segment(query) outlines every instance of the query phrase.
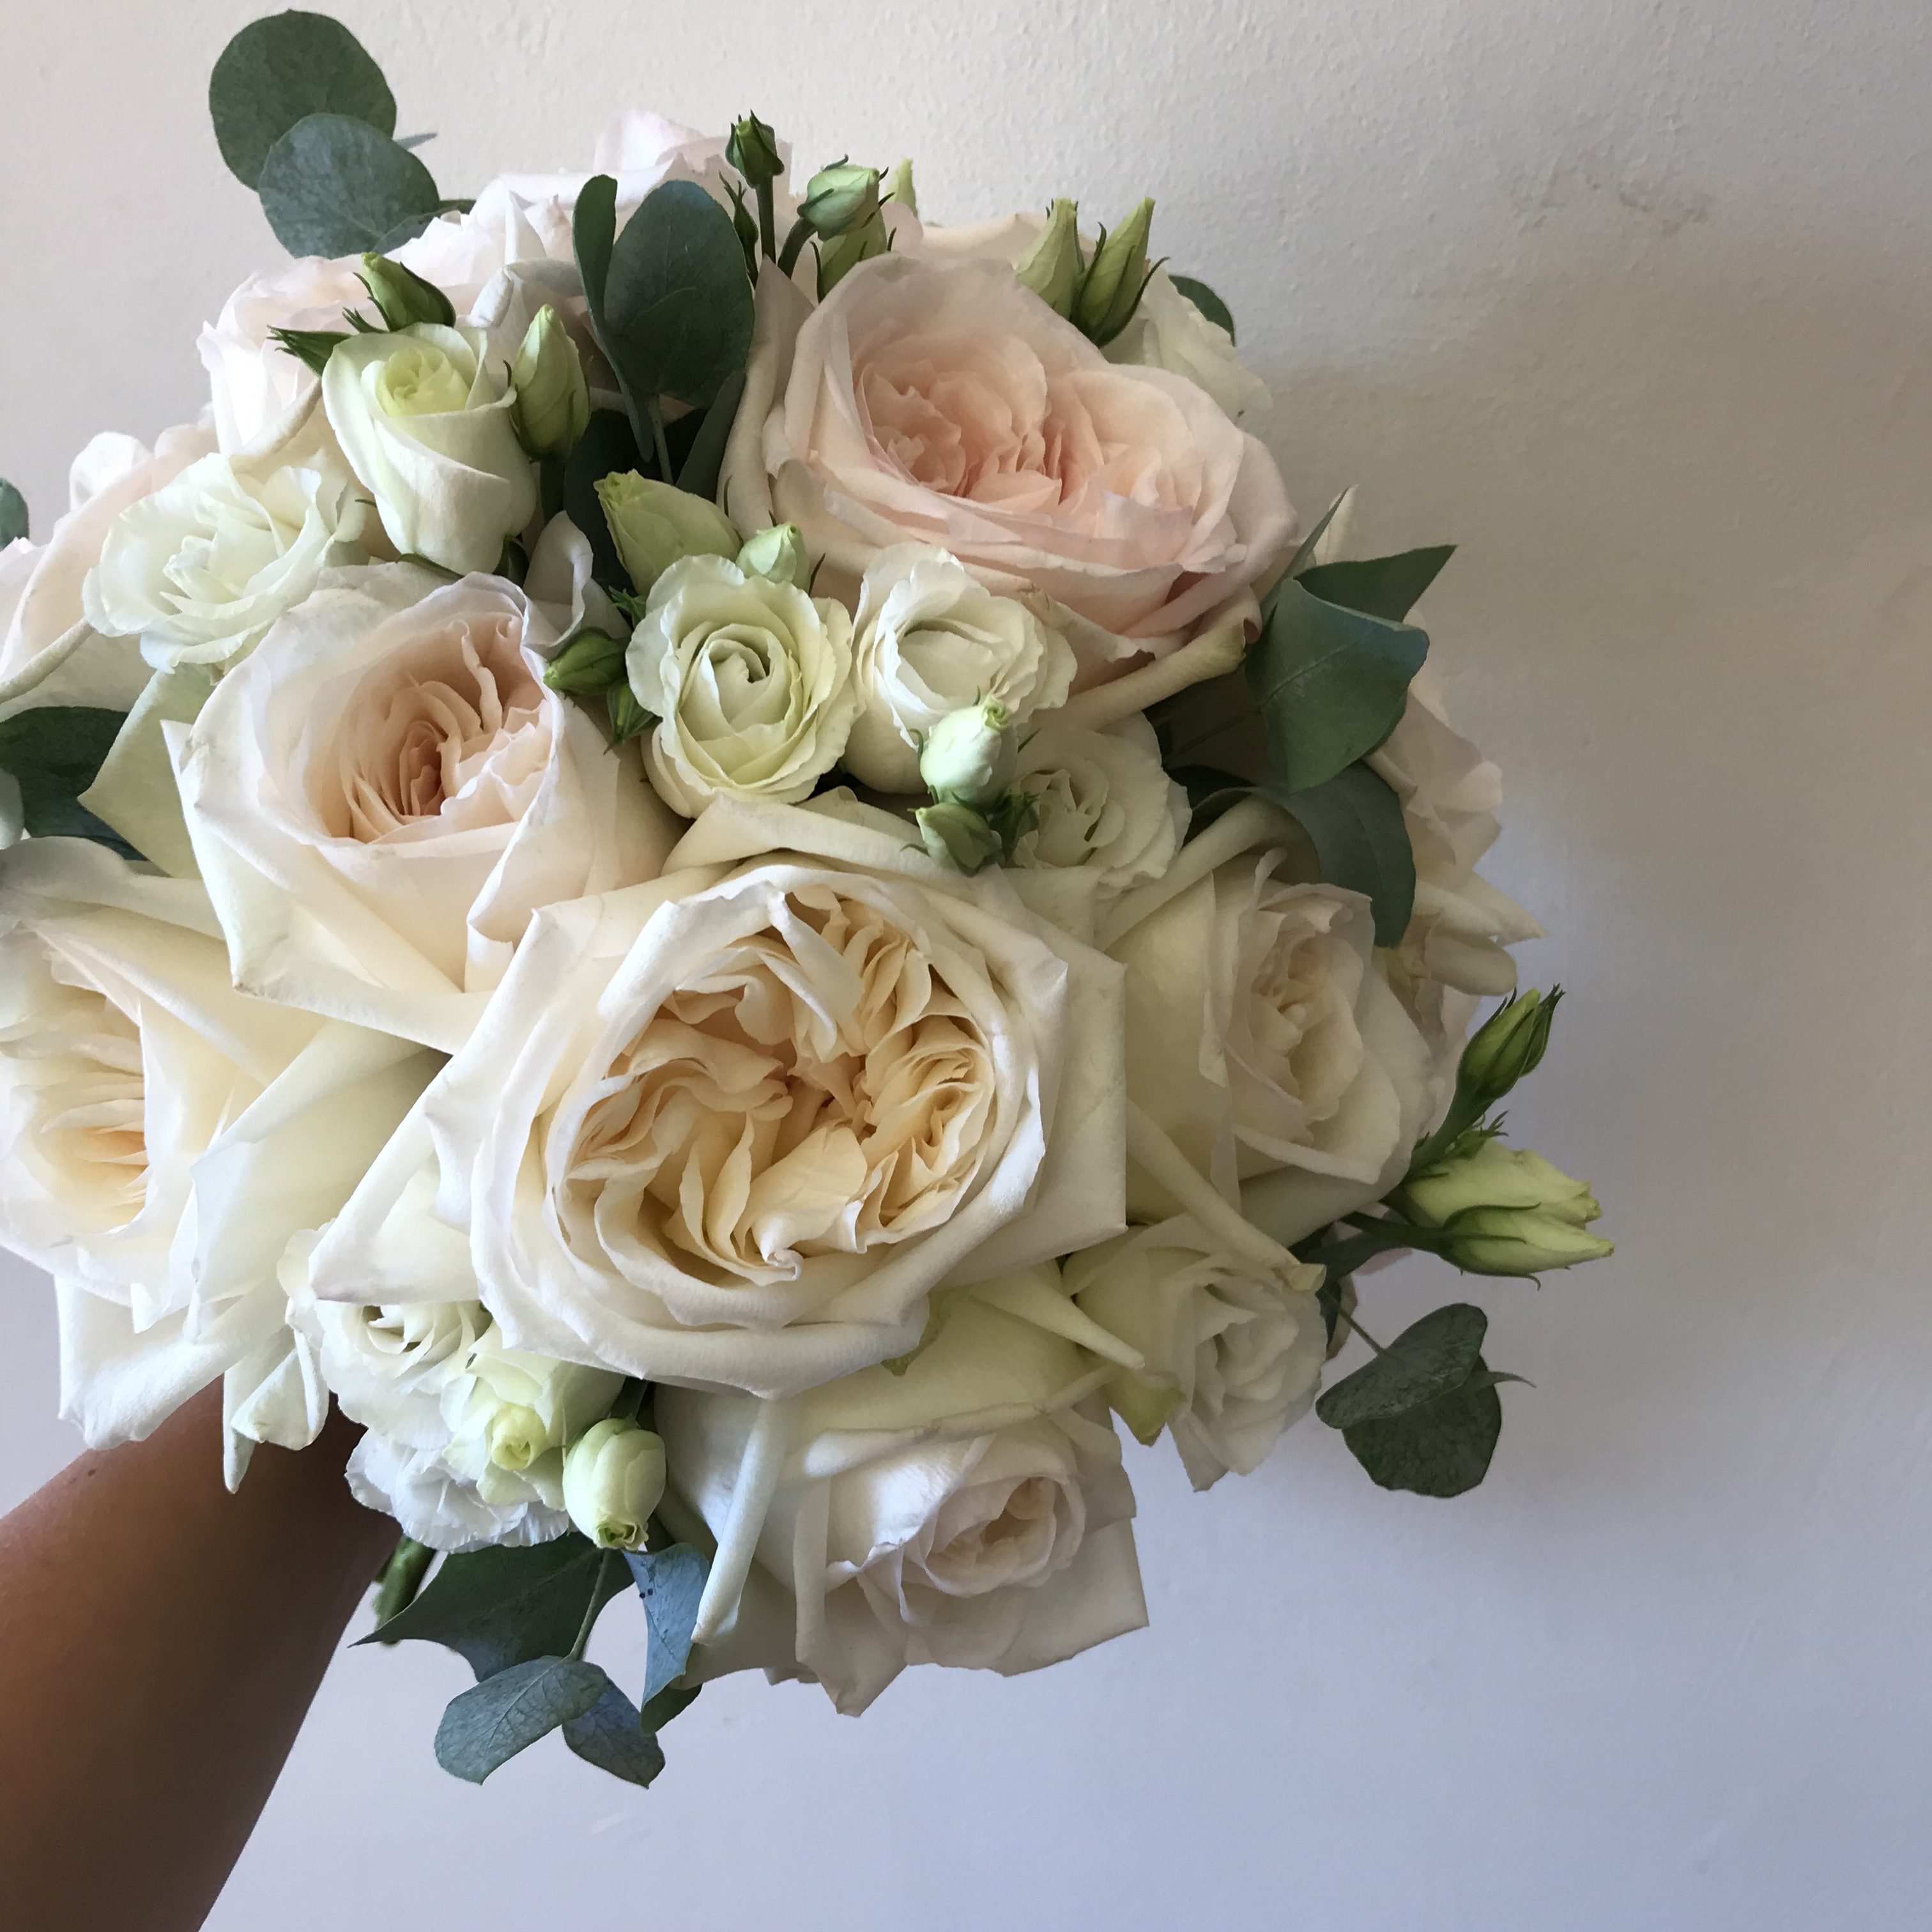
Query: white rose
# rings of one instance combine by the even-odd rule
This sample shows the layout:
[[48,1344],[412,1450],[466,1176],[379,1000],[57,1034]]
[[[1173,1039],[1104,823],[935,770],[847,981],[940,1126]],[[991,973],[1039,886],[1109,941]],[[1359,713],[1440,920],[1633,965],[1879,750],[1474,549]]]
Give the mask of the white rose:
[[1240,364],[1228,331],[1208,319],[1175,285],[1163,267],[1155,268],[1133,317],[1103,351],[1110,362],[1161,368],[1186,378],[1207,392],[1230,418],[1239,423],[1265,413],[1270,400],[1268,385]]
[[726,558],[697,555],[673,562],[656,580],[628,650],[629,686],[640,704],[659,721],[645,740],[645,764],[656,790],[676,811],[694,818],[712,798],[730,794],[790,804],[806,798],[844,752],[858,700],[851,684],[851,617],[836,601],[813,598],[797,586],[747,574]]
[[262,476],[217,453],[197,460],[170,483],[123,510],[107,532],[99,562],[86,578],[82,598],[89,623],[104,634],[139,637],[144,658],[158,669],[184,663],[221,664],[248,652],[278,616],[308,597],[324,567],[353,560],[364,508],[346,476],[314,467],[279,466]]
[[86,446],[73,466],[69,511],[57,521],[44,545],[19,539],[0,554],[0,716],[40,706],[84,704],[125,710],[139,695],[151,674],[136,642],[102,636],[86,622],[82,590],[111,526],[124,509],[164,486],[212,448],[213,438],[204,430],[183,428],[164,432],[152,452],[131,436],[99,435]]
[[518,184],[500,178],[486,184],[467,209],[452,212],[431,220],[419,235],[391,252],[392,260],[446,293],[459,317],[468,314],[496,276],[514,266],[551,261],[574,266],[569,212],[574,196],[566,198],[556,180]]
[[836,584],[857,580],[880,550],[910,540],[942,547],[997,591],[1044,592],[1071,614],[1072,640],[1091,680],[1113,675],[1135,655],[1165,656],[1276,568],[1292,538],[1295,520],[1274,460],[1192,382],[1160,369],[1116,366],[998,262],[892,255],[863,263],[802,320],[764,287],[744,407],[764,414],[761,436],[734,432],[724,463],[725,500],[746,516],[770,505],[771,520],[796,523]]
[[[540,913],[476,1028],[316,1250],[316,1292],[338,1299],[453,1299],[475,1290],[516,1346],[667,1382],[785,1395],[912,1348],[921,1334],[928,1290],[1091,1244],[1121,1227],[1122,1096],[1118,968],[1031,917],[998,878],[949,875],[890,833],[814,811],[720,800],[692,830],[652,884]],[[434,1276],[399,1295],[394,1256]]]
[[1144,1357],[1142,1370],[1115,1370],[1108,1384],[1115,1406],[1144,1442],[1168,1430],[1194,1488],[1204,1490],[1227,1473],[1250,1474],[1288,1426],[1312,1406],[1328,1349],[1327,1331],[1316,1297],[1323,1270],[1290,1262],[1272,1270],[1220,1240],[1186,1215],[1134,1232],[1068,1259],[1066,1284],[1084,1312]]
[[408,1536],[449,1551],[548,1540],[568,1527],[561,1491],[565,1447],[609,1409],[622,1378],[507,1349],[486,1310],[473,1300],[370,1304],[317,1301],[308,1279],[314,1238],[305,1235],[292,1244],[282,1272],[289,1292],[289,1318],[320,1376],[345,1414],[368,1431],[350,1461],[348,1480],[361,1501],[394,1517]]
[[273,340],[272,330],[339,332],[346,328],[345,310],[352,308],[373,325],[379,320],[359,275],[359,258],[301,257],[272,272],[250,278],[230,297],[216,322],[204,326],[196,345],[209,378],[216,431],[222,452],[234,457],[278,436],[316,399],[319,385],[315,373]]
[[490,358],[487,334],[474,327],[418,324],[403,331],[354,335],[334,350],[324,370],[322,393],[328,422],[352,470],[373,495],[383,526],[397,549],[458,573],[493,570],[508,538],[525,530],[538,508],[535,466],[520,447],[513,423],[514,394],[501,362]]
[[[0,1238],[54,1275],[62,1310],[63,1411],[96,1446],[145,1436],[200,1387],[226,1376],[232,1412],[260,1390],[289,1352],[277,1267],[291,1236],[334,1213],[424,1084],[434,1058],[400,1042],[254,1000],[233,990],[214,913],[199,884],[136,872],[98,845],[52,838],[31,840],[0,856],[0,1095],[4,1095],[4,1157],[0,1157]],[[299,1380],[292,1415],[258,1414],[250,1426],[279,1440],[308,1438]],[[244,1454],[231,1442],[231,1478]]]
[[1050,715],[1038,719],[1030,734],[1022,734],[1016,786],[1035,800],[1034,824],[1016,843],[1011,862],[1019,867],[1090,870],[1105,890],[1116,892],[1161,876],[1181,847],[1190,820],[1186,794],[1164,770],[1154,728],[1138,714],[1104,732],[1087,730]]
[[862,783],[884,793],[910,793],[920,790],[920,741],[952,711],[988,701],[998,703],[1016,722],[1066,702],[1076,668],[1072,648],[1020,602],[990,592],[946,551],[907,543],[881,550],[864,572],[855,625],[854,678],[861,708],[845,749],[843,764]]
[[758,1585],[790,1610],[788,1651],[759,1660],[821,1682],[842,1713],[860,1713],[908,1664],[987,1669],[1010,1676],[1052,1664],[1145,1624],[1146,1612],[1131,1531],[1134,1502],[1097,1384],[1102,1372],[1068,1341],[966,1293],[950,1298],[936,1336],[898,1376],[877,1367],[845,1377],[785,1406],[665,1389],[656,1404],[673,1490],[720,1539],[717,1569],[745,1532],[746,1493],[769,1493],[769,1507],[748,1527],[756,1541]]
[[190,728],[170,728],[194,849],[226,927],[237,982],[262,995],[451,1049],[460,1042],[537,906],[652,877],[671,840],[673,822],[651,796],[632,758],[614,758],[590,716],[541,682],[567,615],[500,579],[474,576],[448,585],[417,566],[395,564],[346,572],[279,622],[248,658],[225,676]]
[[1325,886],[1288,883],[1294,828],[1276,809],[1252,802],[1232,809],[1185,848],[1162,880],[1126,896],[1108,918],[1109,950],[1127,966],[1129,1096],[1144,1125],[1130,1166],[1129,1204],[1142,1219],[1192,1210],[1218,1234],[1234,1236],[1220,1215],[1236,1202],[1280,1244],[1292,1244],[1338,1214],[1377,1199],[1399,1179],[1431,1102],[1426,1045],[1383,977],[1374,953],[1372,913],[1366,898]]

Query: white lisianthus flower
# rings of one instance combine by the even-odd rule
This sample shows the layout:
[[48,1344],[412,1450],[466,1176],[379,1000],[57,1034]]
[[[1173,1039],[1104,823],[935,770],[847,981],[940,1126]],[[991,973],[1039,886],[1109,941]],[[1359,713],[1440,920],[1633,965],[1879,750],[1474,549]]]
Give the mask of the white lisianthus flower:
[[278,270],[250,277],[229,298],[216,322],[203,327],[196,346],[208,375],[219,448],[230,457],[241,454],[274,437],[315,400],[320,380],[309,368],[274,340],[272,331],[338,332],[345,328],[344,310],[352,309],[373,325],[379,319],[359,274],[360,258],[298,257]]
[[[62,1310],[62,1411],[96,1447],[144,1436],[201,1387],[224,1378],[232,1431],[290,1444],[307,1442],[321,1424],[313,1391],[283,1373],[291,1350],[278,1266],[291,1238],[334,1214],[427,1081],[435,1058],[398,1041],[250,999],[234,990],[214,911],[198,884],[136,872],[102,848],[82,841],[32,839],[0,856],[0,1239],[53,1275]],[[238,1478],[246,1448],[231,1438],[230,1475]]]
[[745,1485],[768,1492],[740,1621],[764,1622],[771,1630],[770,1654],[745,1659],[821,1682],[841,1712],[856,1715],[909,1664],[991,1670],[1009,1676],[1047,1666],[1145,1624],[1146,1612],[1132,1534],[1132,1498],[1098,1384],[1105,1371],[1070,1342],[964,1292],[950,1298],[936,1335],[898,1376],[876,1366],[814,1389],[791,1405],[665,1389],[657,1400],[674,1492],[721,1539],[720,1563],[742,1532]]
[[1019,601],[989,592],[946,552],[922,544],[905,543],[880,551],[865,572],[855,622],[854,674],[860,705],[842,763],[862,784],[890,794],[919,790],[920,741],[950,712],[989,700],[1000,704],[1016,722],[1066,702],[1076,665],[1071,646]]
[[1134,316],[1103,351],[1110,362],[1157,368],[1186,378],[1206,392],[1232,421],[1251,422],[1266,412],[1270,396],[1267,384],[1240,364],[1229,332],[1210,320],[1176,286],[1164,268],[1156,267],[1148,280]]
[[671,564],[657,578],[628,650],[629,686],[640,705],[659,721],[645,740],[645,765],[658,793],[676,811],[694,818],[715,797],[731,795],[790,804],[805,799],[843,753],[858,703],[852,684],[851,617],[836,601],[814,598],[794,585],[748,574],[723,556],[690,556]]
[[[481,1298],[514,1346],[666,1382],[785,1396],[915,1346],[929,1289],[1090,1244],[1124,1226],[1119,968],[1031,916],[996,874],[970,880],[941,870],[892,832],[814,810],[720,800],[704,815],[651,884],[550,908],[535,919],[474,1032],[316,1250],[316,1292],[336,1300]],[[390,1257],[434,1272],[398,1294]]]
[[1431,1106],[1432,1086],[1426,1043],[1383,977],[1367,899],[1325,885],[1292,884],[1298,833],[1286,813],[1252,801],[1233,808],[1185,848],[1160,880],[1124,895],[1105,918],[1109,951],[1127,966],[1129,1094],[1143,1126],[1130,1163],[1129,1201],[1137,1217],[1151,1221],[1191,1210],[1225,1234],[1219,1215],[1237,1203],[1279,1244],[1290,1244],[1340,1214],[1378,1199],[1399,1178]]
[[1106,891],[1119,892],[1161,876],[1180,849],[1190,820],[1186,794],[1163,769],[1155,732],[1138,714],[1105,731],[1088,730],[1048,714],[1022,736],[1016,785],[1034,799],[1033,824],[1016,842],[1011,862],[1019,867],[1090,870]]
[[1108,1384],[1114,1405],[1142,1441],[1152,1442],[1165,1426],[1172,1435],[1193,1487],[1203,1491],[1230,1472],[1246,1475],[1256,1468],[1286,1429],[1312,1406],[1327,1353],[1328,1332],[1315,1296],[1323,1280],[1322,1269],[1288,1259],[1274,1270],[1220,1240],[1190,1216],[1145,1227],[1069,1258],[1064,1277],[1082,1311],[1144,1357],[1144,1370],[1114,1369]]
[[643,783],[634,757],[614,758],[590,716],[542,682],[571,614],[494,578],[472,577],[448,585],[418,566],[390,564],[344,574],[280,622],[250,656],[226,674],[185,734],[172,727],[184,812],[200,868],[224,919],[237,982],[264,996],[452,1049],[466,1034],[536,907],[653,876],[675,826]]
[[324,567],[353,560],[365,506],[348,476],[322,468],[282,466],[259,476],[218,453],[198,460],[170,483],[123,510],[108,531],[99,562],[86,578],[82,597],[89,623],[104,634],[139,637],[144,658],[158,669],[184,664],[223,664],[247,652],[277,618],[308,596]]
[[489,356],[488,337],[474,327],[418,324],[401,331],[355,335],[336,346],[323,370],[322,395],[328,422],[355,475],[374,496],[383,526],[397,550],[458,573],[494,569],[506,538],[524,530],[538,508],[535,466],[518,442],[513,416],[514,398],[503,367]]
[[43,544],[20,538],[0,552],[0,716],[42,706],[86,704],[125,710],[136,700],[152,674],[136,641],[102,635],[88,622],[82,596],[87,577],[98,561],[108,532],[124,510],[165,486],[213,448],[213,436],[204,429],[182,428],[164,432],[152,452],[131,436],[110,434],[95,436],[74,461],[70,477],[70,506]]

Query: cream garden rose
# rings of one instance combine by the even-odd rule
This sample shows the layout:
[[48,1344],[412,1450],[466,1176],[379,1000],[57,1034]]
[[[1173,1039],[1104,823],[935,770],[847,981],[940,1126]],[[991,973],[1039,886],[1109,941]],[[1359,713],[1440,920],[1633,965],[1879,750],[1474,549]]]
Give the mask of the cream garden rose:
[[199,884],[137,872],[101,847],[68,838],[32,839],[0,856],[0,1235],[54,1276],[61,1309],[63,1409],[96,1447],[145,1436],[190,1394],[218,1378],[226,1382],[232,1478],[246,1454],[241,1438],[308,1440],[304,1391],[282,1372],[290,1350],[278,1266],[291,1238],[334,1213],[428,1079],[434,1058],[399,1041],[251,999],[232,989],[218,926]]
[[[930,1289],[1090,1244],[1122,1226],[1119,968],[1031,916],[999,879],[949,874],[886,833],[815,811],[720,800],[646,886],[551,908],[536,917],[476,1028],[316,1250],[316,1292],[332,1298],[460,1298],[470,1280],[514,1346],[668,1382],[785,1396],[914,1346]],[[398,1289],[390,1256],[416,1257],[410,1287]]]
[[[1133,1499],[1097,1384],[1104,1370],[1066,1340],[964,1292],[949,1297],[934,1338],[898,1376],[876,1367],[835,1381],[784,1406],[674,1390],[661,1391],[656,1411],[676,1497],[721,1540],[716,1568],[730,1564],[748,1531],[757,1551],[743,1620],[765,1624],[768,1668],[820,1682],[842,1713],[861,1713],[908,1664],[932,1664],[1014,1674],[1054,1664],[1147,1621],[1132,1532]],[[741,1498],[750,1492],[770,1498],[748,1522]]]
[[1127,966],[1129,1094],[1144,1126],[1130,1168],[1130,1202],[1145,1220],[1192,1210],[1231,1237],[1220,1216],[1234,1204],[1285,1246],[1338,1214],[1376,1200],[1399,1178],[1432,1102],[1427,1048],[1378,968],[1370,903],[1358,894],[1295,880],[1297,832],[1286,814],[1252,802],[1234,808],[1190,844],[1160,881],[1126,896],[1108,918],[1109,950]]
[[524,531],[538,508],[535,466],[519,443],[514,423],[514,394],[482,330],[424,323],[400,331],[356,334],[336,346],[324,369],[322,388],[328,423],[356,477],[373,495],[382,526],[397,550],[458,573],[493,570],[508,538]]
[[995,261],[947,262],[890,255],[855,269],[797,329],[794,344],[772,316],[755,348],[747,397],[762,395],[758,358],[791,358],[758,439],[734,435],[724,484],[741,520],[755,507],[800,526],[808,549],[856,583],[880,550],[909,540],[943,547],[999,592],[1036,588],[1082,620],[1072,639],[1092,678],[1136,652],[1163,653],[1277,566],[1294,535],[1294,518],[1273,460],[1194,383],[1162,370],[1115,366]]
[[687,556],[669,565],[656,580],[626,654],[629,685],[639,704],[658,721],[645,741],[644,759],[653,785],[673,809],[694,818],[712,798],[734,795],[789,804],[805,799],[843,754],[859,701],[852,684],[851,616],[838,602],[746,571],[722,556]]
[[1114,1369],[1108,1382],[1114,1405],[1144,1442],[1169,1432],[1194,1488],[1205,1490],[1229,1472],[1245,1474],[1256,1468],[1285,1430],[1312,1404],[1327,1352],[1328,1335],[1316,1298],[1323,1271],[1286,1256],[1274,1269],[1228,1246],[1188,1216],[1150,1226],[1068,1258],[1065,1282],[1082,1311],[1144,1358],[1142,1370]]
[[323,568],[354,560],[365,506],[347,474],[322,466],[278,466],[262,474],[256,466],[217,454],[200,458],[170,483],[122,511],[107,531],[99,561],[85,581],[83,604],[89,622],[103,634],[139,638],[146,661],[162,670],[181,664],[221,664],[247,652],[276,619],[310,593]]
[[613,757],[590,716],[542,683],[544,662],[572,620],[569,612],[490,577],[447,584],[416,566],[368,568],[330,581],[275,627],[251,656],[224,677],[190,729],[174,737],[187,822],[201,871],[223,920],[238,982],[261,995],[399,1034],[448,1052],[462,1042],[536,906],[652,877],[674,833],[631,758]]
[[880,552],[865,571],[855,620],[854,680],[860,706],[842,761],[859,782],[882,792],[919,790],[920,742],[950,712],[988,702],[999,704],[1015,723],[1065,703],[1076,667],[1071,647],[1022,602],[989,592],[953,557],[928,545],[899,544]]

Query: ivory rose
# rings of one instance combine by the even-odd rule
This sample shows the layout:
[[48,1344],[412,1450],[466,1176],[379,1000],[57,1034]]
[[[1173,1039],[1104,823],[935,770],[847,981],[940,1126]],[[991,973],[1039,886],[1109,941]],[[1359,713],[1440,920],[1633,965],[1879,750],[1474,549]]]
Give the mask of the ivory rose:
[[1432,1101],[1426,1047],[1378,968],[1369,901],[1356,893],[1295,881],[1297,832],[1284,813],[1254,802],[1228,812],[1189,845],[1160,881],[1126,896],[1108,916],[1109,950],[1127,967],[1129,1096],[1144,1126],[1131,1148],[1129,1202],[1142,1219],[1192,1210],[1226,1234],[1219,1215],[1235,1202],[1279,1244],[1292,1244],[1338,1214],[1378,1199],[1400,1178]]
[[277,625],[251,656],[224,677],[191,728],[172,739],[193,848],[226,930],[237,982],[268,998],[387,1030],[448,1051],[460,1043],[536,906],[652,877],[674,834],[630,757],[614,757],[589,714],[542,685],[544,663],[571,621],[568,610],[486,576],[448,584],[417,566],[392,564],[343,574]]
[[629,685],[639,704],[658,721],[645,741],[644,758],[653,785],[673,809],[694,818],[712,798],[730,794],[790,804],[806,799],[843,753],[858,702],[851,683],[851,618],[839,603],[745,571],[721,556],[682,556],[657,577],[626,653]]
[[372,493],[382,526],[397,550],[458,573],[494,569],[507,538],[524,530],[539,507],[535,466],[518,441],[514,421],[514,397],[503,362],[491,356],[489,338],[478,328],[423,323],[400,331],[356,334],[336,346],[324,368],[321,387],[328,423],[357,478]]
[[[946,262],[891,254],[856,268],[797,330],[786,376],[754,451],[748,436],[734,437],[724,478],[728,502],[770,505],[773,520],[798,524],[810,551],[855,583],[879,550],[908,540],[941,546],[1003,594],[1036,587],[1082,620],[1072,638],[1090,680],[1133,653],[1162,654],[1278,566],[1294,534],[1294,518],[1272,459],[1193,383],[1160,369],[1117,367],[995,261]],[[748,398],[777,387],[758,362],[786,356],[785,332],[774,323],[754,345]]]
[[[399,1041],[259,1001],[234,991],[213,910],[198,884],[137,872],[100,846],[66,838],[30,839],[0,858],[0,1238],[53,1275],[61,1309],[63,1411],[96,1446],[144,1436],[198,1389],[225,1378],[231,1426],[252,1403],[243,1432],[304,1439],[300,1389],[274,1385],[289,1348],[277,1267],[291,1236],[333,1214],[427,1081],[434,1058]],[[246,1450],[230,1439],[230,1474],[236,1477]]]
[[314,1238],[306,1234],[292,1244],[284,1264],[290,1320],[314,1376],[366,1432],[350,1460],[350,1486],[366,1505],[394,1516],[405,1534],[437,1550],[453,1550],[547,1541],[568,1527],[562,1490],[565,1448],[607,1412],[622,1385],[620,1377],[508,1349],[486,1310],[474,1300],[378,1304],[318,1302],[310,1291],[308,1269]]
[[784,1406],[676,1390],[661,1390],[656,1410],[675,1498],[706,1522],[722,1546],[713,1574],[745,1533],[746,1493],[769,1494],[768,1506],[750,1522],[758,1568],[747,1611],[772,1624],[773,1674],[804,1675],[822,1684],[841,1713],[857,1715],[910,1664],[987,1669],[1010,1676],[1052,1664],[1146,1623],[1146,1611],[1132,1535],[1132,1496],[1097,1384],[1106,1370],[1067,1340],[964,1292],[948,1298],[935,1336],[898,1376],[876,1366],[837,1380]]
[[1020,601],[992,594],[946,552],[921,544],[898,544],[881,551],[865,571],[855,621],[854,679],[860,708],[844,753],[844,765],[861,783],[884,793],[919,790],[920,742],[952,711],[988,702],[997,703],[1015,723],[1065,703],[1076,667],[1071,647]]
[[1090,1244],[1122,1226],[1119,968],[1033,919],[999,879],[949,874],[890,834],[817,811],[718,800],[646,884],[539,913],[477,1025],[315,1252],[316,1292],[337,1299],[455,1299],[474,1290],[517,1347],[663,1382],[784,1396],[914,1346],[930,1288]]
[[1312,1405],[1327,1353],[1328,1334],[1316,1297],[1323,1270],[1287,1259],[1273,1270],[1226,1245],[1190,1216],[1181,1216],[1132,1232],[1068,1258],[1064,1279],[1082,1311],[1144,1357],[1142,1370],[1114,1369],[1108,1387],[1114,1406],[1144,1442],[1168,1430],[1195,1489],[1206,1490],[1229,1472],[1246,1474],[1257,1467],[1286,1429]]
[[1138,714],[1105,731],[1089,730],[1048,714],[1022,736],[1016,784],[1035,800],[1032,825],[1016,842],[1011,862],[1018,867],[1091,871],[1104,890],[1115,893],[1160,876],[1180,849],[1190,820],[1186,792],[1166,775],[1154,728]]

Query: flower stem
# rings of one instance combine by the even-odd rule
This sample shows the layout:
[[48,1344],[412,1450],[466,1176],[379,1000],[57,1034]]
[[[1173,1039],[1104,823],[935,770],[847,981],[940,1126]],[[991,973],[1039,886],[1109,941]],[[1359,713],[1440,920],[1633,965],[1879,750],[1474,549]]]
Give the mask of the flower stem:
[[762,253],[766,258],[777,258],[776,230],[773,182],[768,179],[758,182],[755,190]]
[[654,442],[656,458],[662,480],[668,484],[675,482],[669,454],[664,424],[660,404],[655,397],[646,401],[646,411]]

